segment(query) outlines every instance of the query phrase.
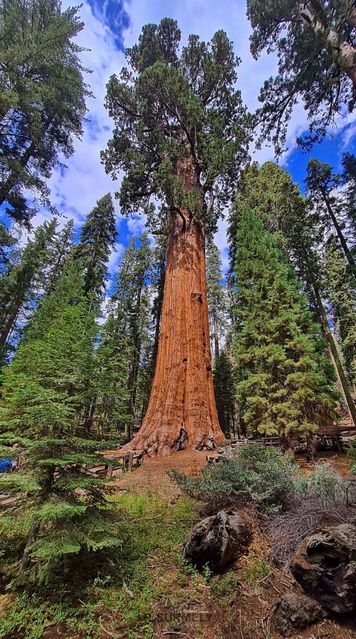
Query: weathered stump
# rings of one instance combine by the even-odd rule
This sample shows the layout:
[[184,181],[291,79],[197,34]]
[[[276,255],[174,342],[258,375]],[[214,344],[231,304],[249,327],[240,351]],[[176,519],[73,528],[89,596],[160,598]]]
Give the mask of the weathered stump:
[[351,613],[356,611],[356,525],[348,524],[344,524],[323,530],[304,539],[292,560],[291,569],[295,578],[307,593],[317,600],[322,606],[336,613]]
[[326,612],[322,608],[316,601],[302,594],[292,592],[285,595],[280,599],[273,610],[272,619],[272,626],[284,637],[288,637],[322,619],[326,616]]
[[252,539],[252,533],[251,524],[246,515],[232,510],[220,511],[216,515],[206,518],[194,526],[184,547],[183,553],[186,560],[200,570],[207,566],[214,572],[220,572],[236,560],[239,556],[245,552]]

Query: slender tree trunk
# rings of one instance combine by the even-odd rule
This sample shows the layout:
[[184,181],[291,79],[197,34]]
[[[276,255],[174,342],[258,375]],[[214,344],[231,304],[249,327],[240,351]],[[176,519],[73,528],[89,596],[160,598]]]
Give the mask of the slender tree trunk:
[[219,336],[218,323],[217,318],[215,313],[214,318],[214,359],[216,360],[219,356],[220,351],[219,346]]
[[356,265],[351,252],[348,246],[339,224],[337,219],[335,215],[329,199],[326,193],[323,193],[323,198],[329,214],[335,229],[340,242],[342,248],[346,258],[352,268],[355,269]]
[[168,454],[173,449],[210,448],[225,441],[219,425],[213,387],[208,317],[205,263],[205,239],[201,222],[191,219],[187,211],[183,211],[172,215],[168,238],[167,261],[159,344],[156,367],[149,404],[141,429],[131,443],[130,448],[143,450],[148,454]]
[[332,358],[341,386],[347,407],[354,425],[356,427],[356,408],[352,397],[351,390],[340,359],[336,344],[328,323],[325,311],[318,289],[314,286],[313,287],[314,295],[317,311],[324,335],[328,343]]

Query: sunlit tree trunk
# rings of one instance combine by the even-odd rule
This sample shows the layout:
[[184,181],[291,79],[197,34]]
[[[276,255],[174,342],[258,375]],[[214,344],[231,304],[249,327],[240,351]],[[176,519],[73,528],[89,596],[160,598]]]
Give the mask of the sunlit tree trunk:
[[[187,210],[179,209],[171,213],[168,235],[167,260],[161,322],[156,367],[148,408],[141,429],[128,447],[143,450],[148,454],[168,454],[173,450],[203,448],[212,448],[225,440],[219,425],[213,386],[207,300],[205,249],[205,238],[202,223],[191,215]],[[189,171],[182,176],[185,189],[190,190]]]

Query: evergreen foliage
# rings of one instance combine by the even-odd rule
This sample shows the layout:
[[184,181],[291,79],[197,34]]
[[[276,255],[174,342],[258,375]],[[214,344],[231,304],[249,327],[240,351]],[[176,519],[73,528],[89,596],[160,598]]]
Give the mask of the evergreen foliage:
[[346,263],[337,241],[335,237],[331,237],[326,247],[325,260],[325,271],[327,274],[327,280],[326,284],[327,294],[332,306],[332,317],[333,323],[336,327],[336,331],[339,341],[345,367],[351,385],[355,387],[356,383],[356,302],[355,289],[352,285],[352,281],[348,272]]
[[16,456],[21,455],[23,466],[20,473],[0,477],[2,492],[18,495],[13,507],[1,520],[3,540],[19,533],[19,520],[21,533],[27,537],[20,564],[20,572],[29,572],[26,579],[42,580],[70,569],[72,558],[117,545],[118,540],[112,531],[111,517],[100,481],[88,474],[87,469],[98,462],[98,442],[89,439],[82,427],[83,408],[87,401],[89,381],[93,375],[93,347],[95,327],[87,299],[83,294],[82,264],[78,261],[71,261],[51,294],[41,302],[29,329],[12,362],[4,371],[0,412],[1,440],[4,445],[16,441],[22,444],[24,450],[9,451]]
[[293,184],[290,175],[280,167],[271,162],[267,162],[260,169],[255,163],[246,168],[242,174],[235,204],[237,214],[231,216],[229,232],[232,262],[236,261],[236,251],[237,225],[245,207],[250,207],[257,214],[265,229],[278,234],[279,241],[303,285],[313,310],[328,344],[333,362],[351,418],[356,424],[356,413],[351,390],[329,322],[329,304],[324,298],[328,277],[328,273],[323,270],[321,249],[324,243],[324,235],[318,208],[314,208],[309,200],[300,194],[297,185]]
[[107,274],[107,265],[111,251],[114,247],[117,235],[114,208],[111,195],[107,194],[99,200],[94,208],[89,214],[81,230],[80,242],[76,252],[77,256],[81,259],[85,269],[84,286],[84,291],[86,295],[91,294],[94,299],[100,302],[105,291],[105,281]]
[[342,161],[343,168],[343,172],[341,176],[342,185],[346,188],[345,206],[352,231],[354,235],[354,240],[356,237],[356,155],[349,153],[344,153]]
[[[316,212],[316,217],[321,227],[327,230],[331,229],[335,232],[346,259],[349,263],[350,267],[356,276],[356,264],[344,233],[345,221],[340,219],[343,212],[342,200],[335,193],[336,187],[340,186],[341,176],[334,174],[330,165],[311,158],[308,164],[308,171],[306,181],[309,196],[313,207]],[[347,220],[347,209],[345,216]]]
[[108,316],[99,333],[100,342],[95,357],[95,417],[98,433],[103,438],[122,436],[131,420],[131,416],[128,411],[129,392],[127,388],[128,374],[128,365],[130,350],[126,334],[122,329],[122,319],[119,315],[121,311],[117,312],[111,303]]
[[147,288],[145,281],[149,271],[151,255],[147,234],[142,234],[136,248],[134,238],[123,254],[115,288],[110,302],[108,317],[101,331],[101,339],[97,355],[98,418],[101,432],[114,434],[120,433],[129,438],[137,415],[138,401],[144,401],[139,392],[145,387],[144,378],[150,363],[143,361],[143,354],[148,341],[151,347],[149,336],[149,304]]
[[[250,121],[242,102],[240,93],[236,88],[236,67],[239,62],[234,55],[231,43],[223,31],[218,31],[209,43],[202,42],[197,35],[189,36],[187,45],[180,49],[181,33],[175,20],[165,18],[157,25],[151,24],[144,26],[138,43],[126,51],[128,67],[122,69],[120,77],[112,76],[109,81],[106,102],[107,109],[115,124],[113,136],[102,156],[106,169],[114,178],[121,169],[125,174],[120,191],[120,206],[124,213],[136,212],[139,206],[147,212],[149,223],[159,227],[166,210],[176,215],[179,208],[187,209],[195,219],[201,219],[207,228],[214,227],[218,215],[231,193],[241,165],[245,161]],[[191,165],[192,188],[187,189],[179,169],[184,163]],[[164,204],[155,212],[151,196],[159,199]]]
[[47,269],[52,260],[52,244],[55,237],[56,221],[54,220],[49,223],[45,223],[36,229],[33,239],[29,241],[19,256],[13,256],[12,261],[8,264],[5,272],[0,280],[0,361],[4,361],[8,353],[12,348],[9,339],[16,326],[19,316],[35,303],[38,290],[44,283],[44,275],[49,273]]
[[39,196],[41,202],[48,204],[49,189],[46,183],[54,166],[58,164],[60,154],[68,157],[74,152],[73,139],[82,134],[82,123],[86,109],[84,100],[88,92],[83,80],[83,70],[77,57],[81,49],[72,41],[83,27],[78,17],[78,8],[70,8],[62,12],[60,0],[33,0],[26,2],[19,0],[1,0],[0,5],[0,56],[1,60],[0,81],[1,158],[0,165],[0,204],[6,203],[6,211],[16,221],[27,224],[34,212],[25,197],[25,189]]
[[263,225],[254,212],[246,208],[238,221],[237,249],[235,267],[238,291],[238,309],[239,325],[236,333],[234,350],[238,373],[237,397],[242,418],[250,432],[287,435],[294,432],[313,433],[323,424],[328,424],[334,419],[335,395],[332,386],[334,380],[325,353],[325,346],[313,321],[304,296],[274,236],[263,229]]
[[214,357],[217,358],[220,352],[220,346],[219,341],[227,324],[227,317],[228,303],[226,291],[222,281],[223,280],[222,269],[222,263],[218,247],[210,240],[207,244],[206,258],[208,309],[209,314],[210,332],[214,347]]
[[309,122],[309,133],[299,142],[309,147],[314,142],[323,138],[329,125],[333,123],[334,117],[348,108],[352,112],[355,100],[356,75],[354,30],[356,19],[354,4],[348,0],[340,0],[329,2],[329,0],[308,0],[304,2],[292,2],[288,0],[248,0],[247,9],[253,30],[251,38],[251,51],[256,59],[265,49],[269,54],[276,51],[278,58],[278,70],[276,76],[266,80],[260,92],[259,99],[263,104],[257,115],[262,125],[262,137],[274,143],[277,153],[281,153],[286,141],[288,123],[295,105],[302,100],[307,111]]
[[235,414],[236,410],[235,403],[235,385],[234,381],[235,373],[233,365],[224,349],[215,360],[213,374],[215,395],[218,414],[220,426],[226,436],[230,436],[235,433]]

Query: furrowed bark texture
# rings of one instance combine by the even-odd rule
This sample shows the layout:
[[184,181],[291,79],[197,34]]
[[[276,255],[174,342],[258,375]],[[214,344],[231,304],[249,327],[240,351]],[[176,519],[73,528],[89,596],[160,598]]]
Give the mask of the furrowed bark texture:
[[173,450],[216,446],[225,440],[219,425],[213,388],[207,302],[205,260],[205,242],[204,233],[200,222],[189,218],[188,212],[182,210],[180,215],[172,216],[169,233],[163,304],[156,368],[147,412],[140,430],[128,447],[143,450],[149,455],[160,454],[168,454]]

